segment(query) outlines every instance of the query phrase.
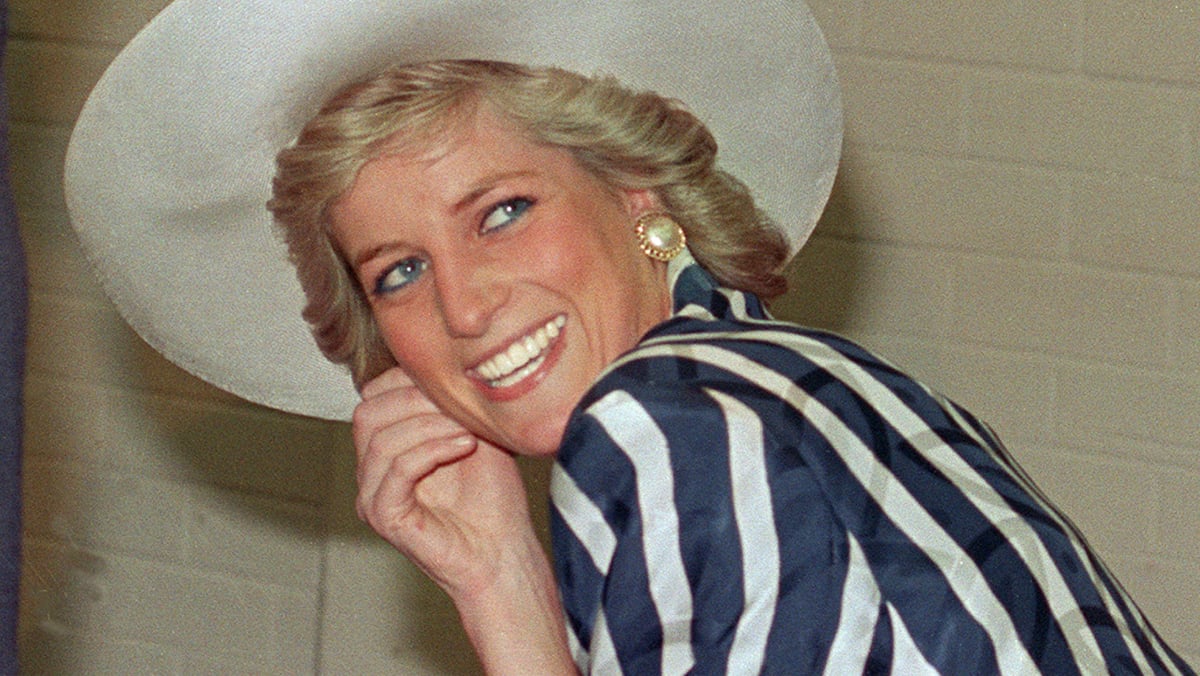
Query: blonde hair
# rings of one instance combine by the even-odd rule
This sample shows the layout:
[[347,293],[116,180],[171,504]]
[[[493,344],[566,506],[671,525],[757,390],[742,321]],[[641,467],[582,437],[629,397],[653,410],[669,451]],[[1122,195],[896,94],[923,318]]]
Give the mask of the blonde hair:
[[374,323],[367,299],[330,235],[329,210],[352,185],[364,164],[403,145],[428,143],[450,130],[455,123],[470,118],[481,103],[523,128],[532,140],[568,151],[584,168],[614,189],[650,189],[686,232],[693,257],[723,284],[771,298],[783,292],[787,285],[779,271],[789,255],[785,239],[756,206],[744,184],[716,167],[717,144],[708,129],[681,105],[651,92],[633,92],[609,77],[587,77],[556,68],[534,68],[488,61],[440,61],[394,66],[347,87],[331,98],[302,130],[295,143],[279,153],[272,197],[269,203],[308,301],[304,313],[320,349],[332,362],[346,365],[359,386],[395,364]]

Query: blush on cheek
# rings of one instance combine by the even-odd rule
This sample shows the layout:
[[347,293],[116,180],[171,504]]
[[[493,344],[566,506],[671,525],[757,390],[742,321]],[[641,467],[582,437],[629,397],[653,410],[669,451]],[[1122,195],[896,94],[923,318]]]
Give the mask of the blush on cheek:
[[588,255],[591,250],[587,246],[574,242],[564,243],[560,245],[536,246],[527,251],[522,267],[529,277],[550,280],[570,280],[581,276],[587,270],[589,263],[595,263]]

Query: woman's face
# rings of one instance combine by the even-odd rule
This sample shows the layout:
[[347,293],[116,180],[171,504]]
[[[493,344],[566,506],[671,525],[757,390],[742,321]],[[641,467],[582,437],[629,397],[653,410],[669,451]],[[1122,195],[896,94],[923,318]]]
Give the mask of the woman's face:
[[534,143],[484,107],[440,142],[370,161],[331,212],[335,237],[370,301],[374,317],[397,362],[444,412],[492,442],[522,454],[554,454],[569,414],[602,370],[670,312],[664,265],[639,252],[633,230],[636,217],[656,207],[655,197],[644,191],[613,192],[585,170],[565,151]]

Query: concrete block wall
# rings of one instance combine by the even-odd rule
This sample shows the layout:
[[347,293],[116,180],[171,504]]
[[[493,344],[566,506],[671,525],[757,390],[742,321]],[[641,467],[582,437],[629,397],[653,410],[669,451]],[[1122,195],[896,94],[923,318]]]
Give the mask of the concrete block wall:
[[[827,217],[792,269],[793,291],[775,307],[779,314],[849,334],[990,420],[1036,478],[1082,529],[1171,643],[1200,664],[1200,514],[1192,500],[1200,486],[1200,95],[1200,10],[1194,4],[1133,0],[810,0],[835,50],[847,109],[846,158]],[[12,103],[13,172],[33,279],[25,490],[27,505],[22,620],[22,652],[29,673],[354,673],[469,674],[478,671],[446,600],[352,517],[352,460],[345,425],[316,422],[247,405],[182,373],[145,347],[121,322],[89,273],[68,226],[60,188],[62,158],[72,122],[89,88],[118,49],[168,0],[9,0],[11,35],[6,68]]]
[[12,105],[13,176],[31,276],[31,319],[26,399],[25,524],[20,643],[23,673],[312,673],[318,661],[327,508],[333,453],[344,450],[344,427],[276,414],[236,400],[179,371],[144,345],[125,325],[99,289],[70,232],[61,189],[62,161],[73,120],[92,85],[120,47],[167,2],[163,0],[11,0],[6,70]]
[[793,291],[774,308],[779,314],[849,334],[990,421],[1035,479],[1082,530],[1169,642],[1194,662],[1200,659],[1200,548],[1200,361],[1200,5],[1150,0],[809,0],[834,49],[847,108],[845,157],[831,205],[813,240],[792,266]]

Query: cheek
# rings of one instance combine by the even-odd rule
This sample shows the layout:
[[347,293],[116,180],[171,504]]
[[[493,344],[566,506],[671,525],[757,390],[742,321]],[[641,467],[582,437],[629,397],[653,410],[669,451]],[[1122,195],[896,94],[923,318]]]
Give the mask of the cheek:
[[445,340],[439,340],[435,331],[436,326],[428,312],[416,312],[411,310],[406,312],[377,312],[374,317],[384,341],[399,366],[415,379],[423,370],[436,371],[444,360],[444,355],[439,354],[438,346],[445,344]]
[[634,272],[624,254],[629,247],[635,247],[631,228],[628,239],[624,238],[624,221],[615,214],[607,214],[579,217],[571,221],[560,221],[559,226],[528,248],[522,257],[522,267],[534,271],[544,279],[570,283],[570,288],[609,288],[620,276]]
[[597,190],[594,194],[565,204],[542,222],[527,244],[521,265],[545,279],[555,279],[571,282],[573,288],[607,286],[612,277],[627,271],[622,269],[622,253],[634,242],[632,222],[619,203],[613,201],[610,195]]
[[396,329],[385,334],[385,340],[400,369],[411,378],[426,396],[440,409],[460,421],[468,419],[463,412],[460,404],[462,371],[460,366],[444,348],[448,344],[447,339],[434,337],[427,331],[414,330],[412,324],[402,330]]
[[524,255],[518,261],[519,274],[527,279],[537,280],[554,287],[578,288],[588,283],[588,277],[594,274],[592,268],[597,265],[598,259],[592,243],[578,237],[547,240],[526,249]]

